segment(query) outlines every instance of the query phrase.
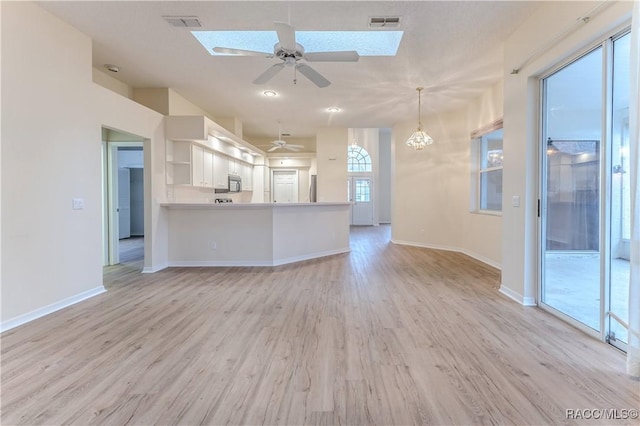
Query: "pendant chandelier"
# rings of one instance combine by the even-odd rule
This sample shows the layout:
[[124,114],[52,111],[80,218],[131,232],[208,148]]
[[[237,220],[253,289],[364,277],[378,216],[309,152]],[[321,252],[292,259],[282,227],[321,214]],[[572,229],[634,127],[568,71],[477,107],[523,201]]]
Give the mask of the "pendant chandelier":
[[406,145],[416,150],[422,150],[425,146],[430,145],[434,142],[433,138],[428,135],[422,128],[421,119],[420,120],[421,112],[421,92],[423,89],[423,87],[416,88],[418,95],[418,126],[416,131],[410,136],[406,142]]

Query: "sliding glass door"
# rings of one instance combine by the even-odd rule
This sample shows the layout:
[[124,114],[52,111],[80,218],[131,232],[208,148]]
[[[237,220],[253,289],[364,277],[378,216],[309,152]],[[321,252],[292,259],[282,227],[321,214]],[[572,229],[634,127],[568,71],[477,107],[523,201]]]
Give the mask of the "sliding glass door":
[[629,205],[628,198],[628,174],[624,169],[628,146],[629,48],[628,35],[606,41],[542,79],[542,124],[540,218],[540,301],[542,306],[604,339],[613,338],[612,343],[626,339],[625,328],[619,326],[619,320],[624,321],[628,304],[628,244],[624,244]]
[[544,173],[546,177],[542,202],[544,214],[543,256],[544,274],[541,298],[543,303],[597,331],[600,331],[600,297],[601,269],[600,236],[600,175],[603,103],[602,90],[602,65],[603,49],[599,47],[547,77],[543,80],[545,137]]

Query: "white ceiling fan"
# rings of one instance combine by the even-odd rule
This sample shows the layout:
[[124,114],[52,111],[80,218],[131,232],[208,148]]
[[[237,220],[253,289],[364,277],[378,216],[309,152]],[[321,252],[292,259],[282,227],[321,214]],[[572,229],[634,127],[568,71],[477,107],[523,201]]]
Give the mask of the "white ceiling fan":
[[267,82],[286,66],[293,67],[317,86],[321,88],[329,86],[332,83],[307,64],[299,62],[302,60],[309,62],[357,62],[359,59],[359,54],[355,51],[313,52],[305,53],[304,47],[296,42],[295,29],[286,23],[276,22],[274,24],[279,42],[275,44],[273,53],[262,52],[238,49],[226,47],[214,47],[213,51],[217,53],[247,56],[264,56],[270,58],[276,57],[283,62],[276,64],[269,68],[252,82],[255,84],[263,84]]
[[278,139],[271,142],[271,145],[260,145],[266,147],[271,147],[266,152],[272,152],[279,149],[282,149],[294,152],[300,151],[304,147],[303,145],[289,144],[285,141],[282,138],[280,123],[279,123],[278,135]]

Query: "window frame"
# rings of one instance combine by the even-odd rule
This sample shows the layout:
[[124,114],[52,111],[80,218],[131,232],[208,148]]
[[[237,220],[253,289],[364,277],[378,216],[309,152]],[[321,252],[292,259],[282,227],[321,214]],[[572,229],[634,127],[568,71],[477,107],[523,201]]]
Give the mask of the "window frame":
[[[347,173],[372,173],[373,167],[371,156],[365,148],[359,145],[349,144],[347,151]],[[356,159],[358,168],[364,164],[364,170],[352,170],[351,167],[354,163],[350,160]],[[351,153],[358,151],[354,157]]]
[[[473,213],[494,216],[502,216],[504,205],[504,199],[502,199],[500,210],[481,208],[482,202],[482,189],[483,173],[486,177],[491,172],[503,170],[503,161],[501,161],[499,166],[483,167],[484,162],[483,159],[490,150],[485,148],[486,141],[485,137],[496,131],[503,129],[503,119],[501,118],[471,133],[470,178],[471,183],[470,188],[470,212]],[[502,151],[504,146],[504,142],[502,139],[500,151]]]

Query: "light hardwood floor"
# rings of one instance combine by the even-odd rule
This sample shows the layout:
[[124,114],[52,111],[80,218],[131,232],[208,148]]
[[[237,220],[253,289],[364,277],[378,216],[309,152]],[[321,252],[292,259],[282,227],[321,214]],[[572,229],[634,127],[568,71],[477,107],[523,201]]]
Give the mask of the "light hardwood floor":
[[[351,253],[272,268],[173,268],[153,274],[138,274],[138,269],[127,265],[105,269],[105,281],[109,292],[2,334],[2,424],[249,424],[396,424],[573,424],[564,417],[567,409],[627,409],[639,407],[639,383],[624,375],[624,355],[536,308],[525,308],[497,293],[499,272],[461,254],[389,244],[389,227],[352,229]],[[586,424],[637,424],[637,420],[588,420]]]

